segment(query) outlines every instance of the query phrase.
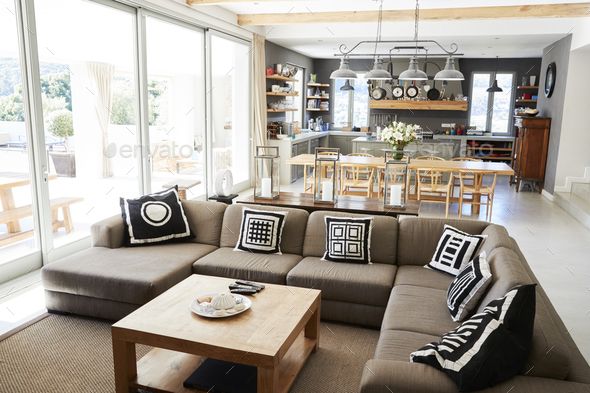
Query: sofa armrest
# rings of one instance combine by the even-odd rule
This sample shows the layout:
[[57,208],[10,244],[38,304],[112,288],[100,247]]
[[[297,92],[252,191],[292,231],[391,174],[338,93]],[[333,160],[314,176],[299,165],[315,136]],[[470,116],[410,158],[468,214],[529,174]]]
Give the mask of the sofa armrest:
[[370,359],[365,365],[362,377],[360,391],[362,393],[431,393],[457,393],[457,388],[453,381],[443,373],[430,366],[423,364],[389,360],[375,359]]
[[98,222],[92,225],[91,228],[92,246],[95,247],[118,248],[122,247],[124,244],[126,233],[125,223],[120,215],[116,215]]
[[[442,372],[430,366],[424,364],[378,359],[370,359],[365,365],[363,372],[359,393],[457,393],[458,389],[453,381]],[[477,391],[480,393],[504,393],[508,392],[529,393],[553,393],[557,392],[578,393],[590,393],[590,384],[547,378],[531,377],[519,375],[493,387]]]

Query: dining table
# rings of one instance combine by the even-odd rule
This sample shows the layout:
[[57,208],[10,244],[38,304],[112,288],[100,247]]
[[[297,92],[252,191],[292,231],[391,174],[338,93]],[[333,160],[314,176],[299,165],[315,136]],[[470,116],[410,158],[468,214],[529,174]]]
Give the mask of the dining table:
[[[477,161],[432,160],[418,159],[410,159],[408,166],[408,170],[414,173],[419,170],[430,170],[434,172],[447,173],[456,173],[462,171],[473,171],[476,175],[476,183],[481,185],[481,179],[477,178],[487,174],[495,174],[501,176],[514,176],[515,173],[512,167],[503,162]],[[339,155],[338,166],[343,167],[360,166],[373,169],[385,169],[385,159],[381,157]],[[315,154],[302,154],[292,157],[286,161],[288,165],[302,166],[307,167],[314,167],[315,161]],[[473,201],[472,210],[475,215],[479,213],[481,195],[473,195]],[[304,171],[304,185],[307,184],[307,171]]]

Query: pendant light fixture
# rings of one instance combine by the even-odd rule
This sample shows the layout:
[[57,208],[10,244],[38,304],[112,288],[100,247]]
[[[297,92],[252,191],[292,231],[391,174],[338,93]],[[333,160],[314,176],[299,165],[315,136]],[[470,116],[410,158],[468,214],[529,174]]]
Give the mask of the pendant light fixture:
[[498,86],[497,78],[498,66],[498,61],[499,63],[498,56],[496,58],[496,68],[494,76],[495,78],[493,83],[486,91],[491,93],[502,92],[503,92],[503,89]]
[[437,73],[434,78],[434,80],[461,81],[465,79],[463,74],[460,71],[456,70],[455,64],[455,60],[453,57],[449,56],[446,61],[445,68]]
[[342,91],[354,91],[354,87],[350,84],[350,80],[347,79],[345,82],[345,84],[339,89]]
[[344,57],[342,57],[339,69],[332,72],[330,76],[330,79],[355,79],[357,78],[357,74],[353,71],[350,69],[349,60],[348,58]]
[[428,77],[426,73],[418,68],[417,56],[418,54],[418,37],[419,15],[419,0],[416,0],[415,17],[415,25],[414,40],[416,47],[416,51],[415,55],[410,59],[409,68],[405,71],[402,72],[399,76],[399,80],[422,81],[428,80]]
[[374,55],[374,64],[373,69],[366,74],[365,78],[369,80],[392,80],[392,75],[384,68],[382,59],[377,57],[377,52],[378,46],[381,41],[382,22],[383,8],[383,0],[380,0],[379,10],[378,15],[377,32],[376,37]]

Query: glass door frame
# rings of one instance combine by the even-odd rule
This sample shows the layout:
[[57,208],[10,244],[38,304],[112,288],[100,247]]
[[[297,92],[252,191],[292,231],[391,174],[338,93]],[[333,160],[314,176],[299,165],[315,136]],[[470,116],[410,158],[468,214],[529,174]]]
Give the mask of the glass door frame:
[[[515,87],[516,83],[516,72],[512,71],[473,71],[471,75],[470,97],[473,98],[473,82],[475,74],[489,74],[489,87],[496,79],[498,74],[508,74],[512,75],[511,99],[510,97],[511,106],[509,112],[509,118],[507,132],[492,132],[492,135],[505,136],[513,136],[512,125],[513,121],[516,91]],[[492,131],[493,115],[495,92],[488,92],[488,93],[486,124],[486,131],[490,132]],[[471,117],[471,105],[470,107],[468,117],[469,120]]]
[[[238,193],[252,187],[253,183],[252,175],[254,170],[253,166],[254,162],[253,158],[254,152],[254,137],[253,133],[254,127],[254,116],[252,115],[253,87],[253,80],[252,76],[253,70],[252,42],[242,38],[213,29],[206,29],[206,65],[205,69],[206,79],[206,137],[207,141],[213,141],[213,124],[212,120],[213,116],[212,81],[212,42],[211,38],[214,36],[248,46],[250,74],[248,83],[249,91],[249,96],[247,104],[247,110],[249,114],[249,131],[248,140],[249,160],[248,164],[249,170],[249,179],[238,183],[234,183],[232,193]],[[214,186],[216,173],[213,173],[213,162],[212,144],[208,142],[207,149],[206,171],[207,177],[207,183],[206,187],[207,193],[207,198],[215,194]]]

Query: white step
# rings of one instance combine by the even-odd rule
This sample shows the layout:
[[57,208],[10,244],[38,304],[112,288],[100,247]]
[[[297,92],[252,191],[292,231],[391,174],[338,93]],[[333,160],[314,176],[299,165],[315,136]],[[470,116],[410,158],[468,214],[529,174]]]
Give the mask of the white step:
[[583,224],[590,229],[590,184],[586,183],[573,183],[571,187],[571,192],[554,192],[554,201],[571,215]]

